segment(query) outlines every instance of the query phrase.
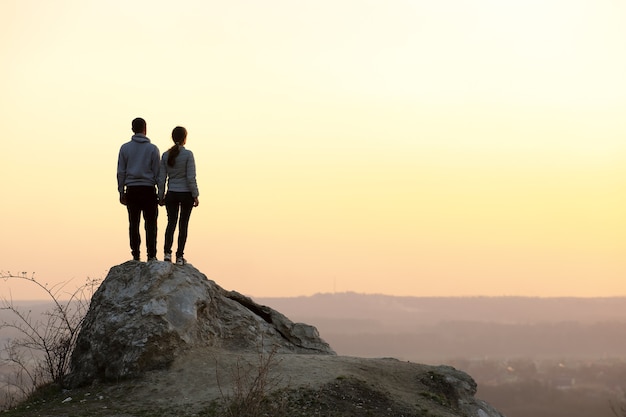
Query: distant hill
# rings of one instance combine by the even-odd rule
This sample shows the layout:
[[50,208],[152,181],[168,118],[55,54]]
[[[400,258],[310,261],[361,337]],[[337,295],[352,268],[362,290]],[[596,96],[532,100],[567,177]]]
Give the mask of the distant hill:
[[257,303],[271,306],[294,320],[315,325],[325,340],[340,354],[375,357],[388,356],[424,362],[441,362],[453,358],[509,358],[514,357],[551,358],[597,358],[626,356],[626,297],[600,298],[478,297],[402,297],[349,293],[319,294],[306,297],[278,298],[256,298]]

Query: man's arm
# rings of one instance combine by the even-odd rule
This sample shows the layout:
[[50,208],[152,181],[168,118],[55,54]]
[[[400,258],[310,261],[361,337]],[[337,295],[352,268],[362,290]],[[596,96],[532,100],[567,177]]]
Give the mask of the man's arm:
[[119,156],[118,154],[117,175],[118,191],[121,204],[126,205],[126,196],[124,190],[126,178],[127,164],[127,159],[120,147]]
[[154,180],[154,184],[157,185],[158,183],[159,176],[160,170],[160,153],[158,148],[154,144],[153,149],[151,156],[151,168],[153,175]]
[[164,198],[167,175],[166,160],[164,155],[160,161],[160,166],[158,179],[157,184],[159,202],[162,203]]

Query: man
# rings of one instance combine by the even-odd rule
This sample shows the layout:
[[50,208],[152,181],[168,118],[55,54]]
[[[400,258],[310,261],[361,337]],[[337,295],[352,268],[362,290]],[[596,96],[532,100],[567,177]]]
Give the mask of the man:
[[145,119],[137,118],[132,121],[132,130],[134,134],[129,142],[122,145],[119,151],[117,173],[118,189],[120,197],[120,203],[127,206],[129,221],[129,232],[131,252],[134,260],[140,261],[140,251],[141,239],[139,229],[141,214],[143,213],[146,235],[147,257],[148,261],[156,260],[157,244],[157,230],[158,200],[156,187],[160,166],[160,152],[156,145],[152,144],[146,134],[147,130]]

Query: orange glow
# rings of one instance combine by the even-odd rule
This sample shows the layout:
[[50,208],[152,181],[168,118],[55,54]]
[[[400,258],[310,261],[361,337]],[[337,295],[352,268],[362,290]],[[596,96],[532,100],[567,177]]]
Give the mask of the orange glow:
[[[104,277],[110,267],[129,259],[126,210],[117,201],[115,174],[118,147],[131,137],[130,121],[139,115],[148,121],[148,135],[163,153],[170,145],[171,128],[180,124],[189,130],[188,145],[197,160],[201,204],[192,214],[186,259],[222,286],[255,296],[289,296],[338,291],[424,296],[443,295],[624,296],[626,232],[626,83],[625,6],[614,2],[531,1],[527,2],[397,2],[272,2],[273,7],[240,0],[220,4],[190,0],[160,6],[150,2],[26,2],[10,0],[0,4],[3,159],[3,196],[0,208],[0,270],[34,272],[42,280],[54,283]],[[0,283],[0,294],[20,298],[39,297],[20,286]],[[166,213],[160,210],[159,249],[163,241]]]

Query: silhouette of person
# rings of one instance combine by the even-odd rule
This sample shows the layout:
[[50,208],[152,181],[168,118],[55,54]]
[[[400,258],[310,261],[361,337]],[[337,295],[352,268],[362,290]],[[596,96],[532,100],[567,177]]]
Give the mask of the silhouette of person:
[[[187,136],[187,131],[184,127],[176,126],[172,132],[172,138],[174,145],[162,155],[160,166],[160,172],[158,180],[159,198],[159,204],[166,207],[168,219],[165,235],[164,252],[164,261],[171,261],[172,257],[171,253],[175,229],[178,223],[179,230],[177,243],[176,260],[176,265],[184,265],[188,261],[183,257],[188,233],[188,226],[192,210],[199,205],[199,192],[196,179],[196,168],[193,153],[185,148]],[[166,181],[167,183],[167,193],[164,198]]]
[[147,257],[148,261],[156,260],[157,246],[157,231],[158,201],[156,188],[159,172],[159,162],[160,152],[157,146],[151,143],[150,139],[146,136],[147,129],[145,120],[141,118],[135,118],[132,122],[132,130],[134,134],[129,142],[123,144],[120,149],[118,159],[117,173],[118,189],[120,197],[120,203],[126,206],[128,211],[130,246],[133,260],[139,261],[141,240],[139,228],[141,215],[143,213],[146,237]]

